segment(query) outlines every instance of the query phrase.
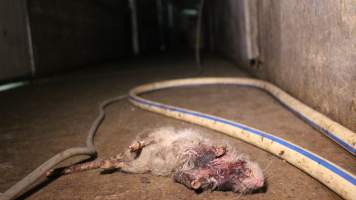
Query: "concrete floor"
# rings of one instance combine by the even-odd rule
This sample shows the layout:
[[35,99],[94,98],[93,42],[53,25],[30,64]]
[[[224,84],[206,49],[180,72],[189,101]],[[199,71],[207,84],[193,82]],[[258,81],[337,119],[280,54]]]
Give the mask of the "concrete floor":
[[[31,85],[18,89],[0,93],[0,191],[4,191],[40,164],[56,153],[73,146],[83,145],[89,128],[96,116],[98,103],[110,97],[126,93],[130,88],[143,83],[166,79],[192,76],[196,72],[193,61],[186,57],[157,56],[138,59],[134,61],[100,66],[60,76],[35,81]],[[238,121],[274,134],[296,143],[325,157],[356,174],[356,160],[339,147],[306,124],[283,107],[270,96],[259,90],[229,86],[207,86],[209,87],[171,89],[148,94],[149,98]],[[265,171],[267,177],[268,185],[265,190],[259,193],[240,197],[240,199],[262,200],[267,199],[341,199],[336,194],[315,180],[289,164],[255,147],[197,126],[164,117],[138,109],[124,101],[110,106],[107,110],[108,116],[96,135],[96,143],[100,157],[107,157],[123,151],[138,133],[163,126],[190,127],[206,132],[209,137],[228,140],[259,163]],[[52,181],[45,182],[20,198],[33,200],[68,199],[107,200],[124,199],[236,199],[240,195],[230,192],[206,192],[198,194],[173,181],[169,178],[152,176],[148,174],[137,175],[120,173],[102,175],[98,170],[61,177]],[[249,76],[230,63],[215,57],[206,60],[203,76]],[[65,164],[76,162],[77,158],[66,162]]]

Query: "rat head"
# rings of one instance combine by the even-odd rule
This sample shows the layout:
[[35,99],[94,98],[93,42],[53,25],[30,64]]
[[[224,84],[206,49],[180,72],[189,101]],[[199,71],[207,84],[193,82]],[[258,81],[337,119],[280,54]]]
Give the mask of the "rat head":
[[264,183],[264,177],[260,168],[257,163],[248,160],[244,160],[230,161],[220,157],[210,162],[206,165],[194,169],[182,171],[176,178],[177,181],[186,185],[190,188],[196,190],[200,189],[205,190],[209,189],[214,190],[232,191],[245,194],[249,193],[263,187]]
[[247,161],[243,170],[241,170],[240,175],[238,179],[235,183],[233,187],[233,191],[236,192],[243,193],[247,193],[258,189],[263,187],[264,185],[264,177],[263,173],[261,169],[257,163],[251,161]]

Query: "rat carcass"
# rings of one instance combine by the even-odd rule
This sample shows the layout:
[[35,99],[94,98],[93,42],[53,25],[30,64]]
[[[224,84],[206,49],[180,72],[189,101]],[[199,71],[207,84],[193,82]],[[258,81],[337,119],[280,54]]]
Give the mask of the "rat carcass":
[[219,144],[205,137],[200,133],[191,129],[185,129],[177,130],[173,128],[167,127],[158,129],[147,134],[141,134],[131,144],[126,151],[108,159],[100,159],[90,162],[79,164],[49,172],[48,175],[58,174],[68,174],[87,170],[100,168],[106,170],[111,170],[115,169],[129,173],[149,173],[160,176],[170,176],[177,182],[182,184],[191,189],[196,190],[214,190],[231,191],[241,193],[248,193],[258,189],[264,186],[264,176],[261,169],[257,163],[252,161],[244,154],[239,153],[237,149],[227,143]]

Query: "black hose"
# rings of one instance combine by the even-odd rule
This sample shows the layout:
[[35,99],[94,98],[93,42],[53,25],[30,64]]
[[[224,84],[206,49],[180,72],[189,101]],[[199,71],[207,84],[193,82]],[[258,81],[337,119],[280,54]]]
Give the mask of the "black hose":
[[2,194],[0,192],[0,200],[12,200],[19,196],[32,186],[38,180],[54,167],[63,161],[72,157],[82,155],[86,155],[92,157],[96,156],[96,149],[94,143],[94,138],[97,131],[99,127],[103,121],[105,117],[105,108],[113,103],[126,99],[128,95],[122,95],[107,100],[103,102],[99,105],[99,115],[93,123],[88,133],[86,141],[86,147],[76,147],[65,150],[57,154],[41,165],[25,177],[10,188],[6,192]]

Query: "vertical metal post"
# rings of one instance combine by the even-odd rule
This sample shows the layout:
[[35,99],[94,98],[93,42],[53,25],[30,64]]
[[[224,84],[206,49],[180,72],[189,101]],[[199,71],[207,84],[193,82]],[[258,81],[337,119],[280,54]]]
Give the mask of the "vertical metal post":
[[243,10],[245,26],[245,35],[247,56],[250,61],[259,57],[259,53],[258,44],[257,37],[258,39],[257,33],[258,35],[257,28],[257,11],[256,9],[257,5],[257,1],[251,0],[244,0],[242,1],[243,5]]
[[140,53],[139,40],[138,26],[137,15],[136,0],[129,0],[129,5],[131,12],[131,16],[132,34],[132,43],[134,54],[137,55]]
[[31,23],[30,25],[29,11],[28,2],[29,1],[25,0],[23,6],[24,6],[23,10],[24,10],[25,19],[26,27],[27,36],[28,48],[29,57],[30,61],[31,74],[33,77],[36,73],[36,69],[35,62],[33,45],[32,36]]

